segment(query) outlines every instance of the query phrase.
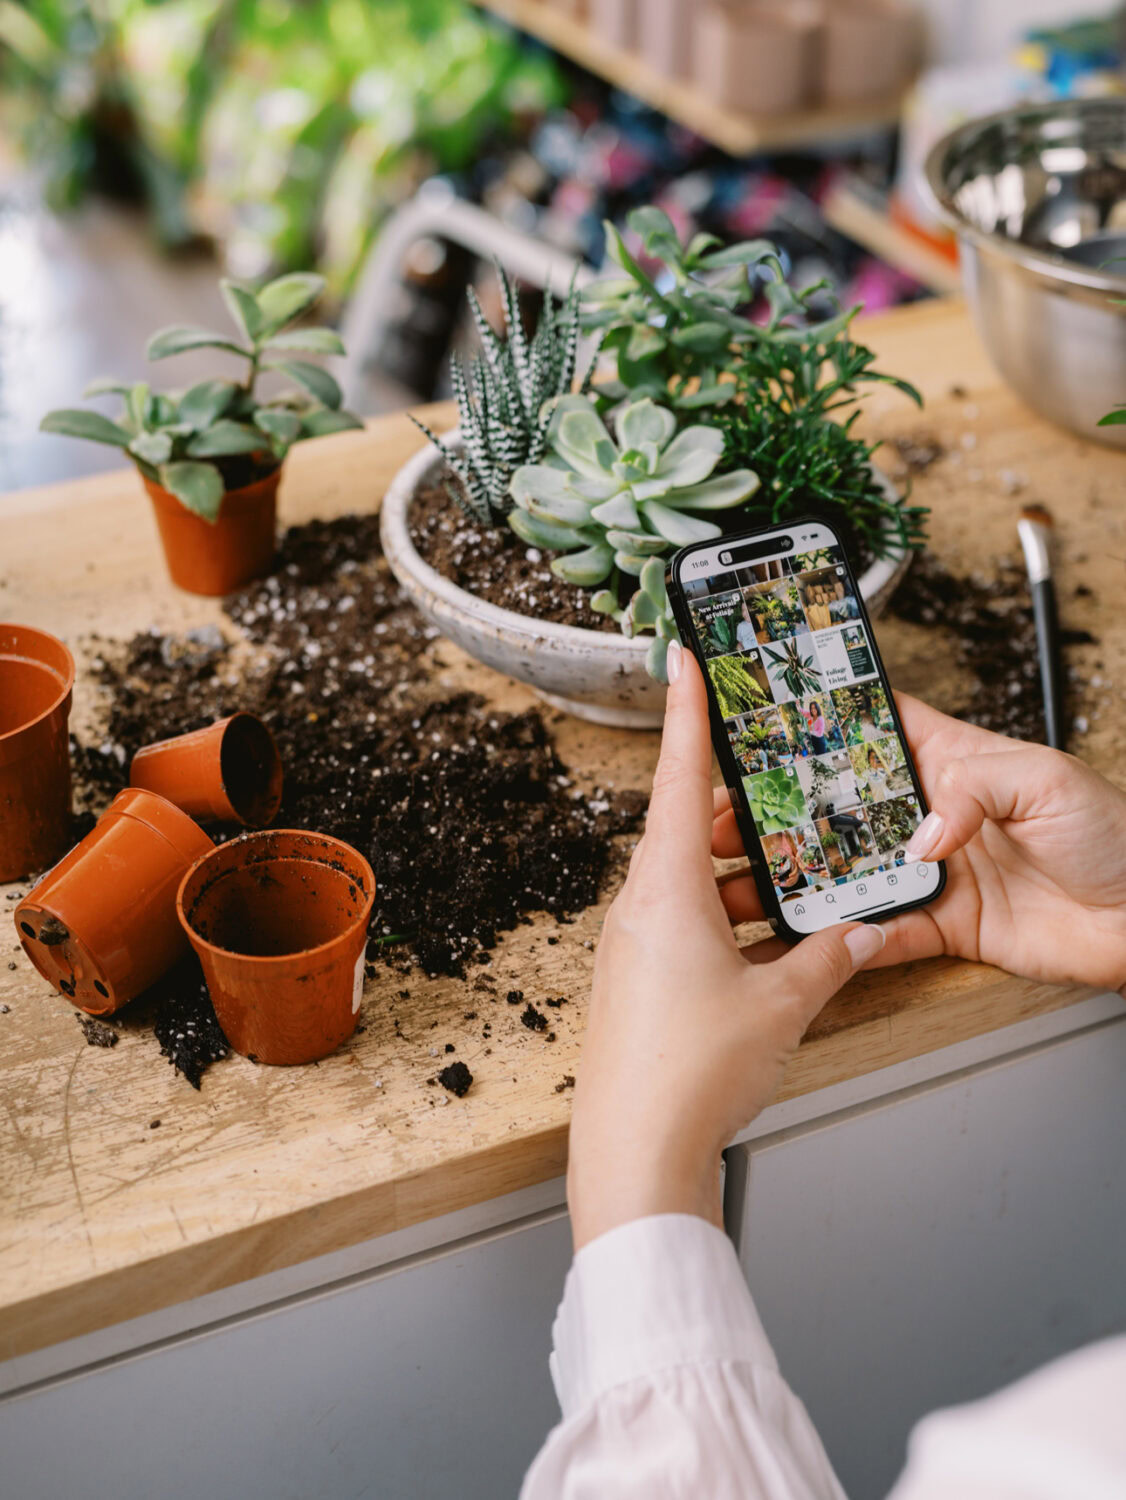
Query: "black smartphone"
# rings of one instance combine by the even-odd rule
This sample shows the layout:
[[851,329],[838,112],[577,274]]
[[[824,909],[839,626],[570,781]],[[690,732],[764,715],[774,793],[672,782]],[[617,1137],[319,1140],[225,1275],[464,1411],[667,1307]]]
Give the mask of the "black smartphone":
[[905,847],[926,812],[924,797],[859,590],[839,536],[823,521],[812,519],[691,545],[675,554],[667,586],[681,639],[698,659],[707,681],[714,748],[729,789],[762,904],[775,931],[790,942],[840,921],[884,920],[933,900],[945,889],[946,871],[941,863],[907,862]]

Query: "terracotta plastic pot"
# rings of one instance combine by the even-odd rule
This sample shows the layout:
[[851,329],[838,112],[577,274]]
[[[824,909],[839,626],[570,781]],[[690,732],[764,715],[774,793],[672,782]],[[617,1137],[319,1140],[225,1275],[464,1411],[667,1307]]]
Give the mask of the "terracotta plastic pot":
[[172,494],[143,476],[143,481],[153,506],[172,582],[190,593],[211,596],[225,595],[270,571],[275,553],[276,500],[281,474],[280,468],[255,483],[225,494],[217,520],[212,524],[188,509]]
[[213,843],[181,809],[147,791],[133,788],[120,792],[93,830],[57,864],[16,908],[15,919],[20,940],[38,972],[78,1007],[94,1015],[111,1014],[146,989],[186,955],[189,948],[176,915],[176,893],[186,871]]
[[608,45],[627,50],[634,49],[639,37],[642,0],[589,0],[589,25],[599,38]]
[[238,713],[209,727],[144,747],[132,758],[130,784],[166,798],[194,818],[258,828],[270,824],[280,805],[283,782],[282,763],[273,737],[263,721],[248,713]]
[[0,623],[0,883],[37,873],[56,859],[67,843],[71,801],[68,726],[76,664],[66,646],[54,636],[28,626]]
[[180,920],[201,961],[216,1015],[233,1049],[257,1062],[274,1064],[307,1064],[329,1055],[354,1032],[361,1000],[368,923],[374,899],[375,879],[369,863],[349,845],[323,834],[280,830],[247,835],[208,852],[185,876],[176,899]]
[[917,14],[898,0],[836,0],[826,7],[820,42],[819,95],[826,104],[844,104],[891,95],[908,82],[917,62],[920,35]]
[[711,0],[694,19],[693,75],[696,83],[720,107],[763,116],[796,111],[809,102],[813,90],[820,9],[812,0],[788,0],[784,3]]
[[647,0],[644,25],[641,29],[641,48],[643,57],[655,71],[668,78],[682,78],[690,76],[692,69],[692,36],[696,7],[692,0]]

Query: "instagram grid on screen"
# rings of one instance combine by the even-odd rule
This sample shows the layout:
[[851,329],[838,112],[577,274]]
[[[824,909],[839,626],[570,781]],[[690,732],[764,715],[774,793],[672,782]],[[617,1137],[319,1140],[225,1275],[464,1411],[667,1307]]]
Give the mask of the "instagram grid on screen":
[[684,639],[690,639],[708,678],[716,743],[741,824],[750,823],[758,840],[751,867],[776,927],[794,938],[836,921],[890,914],[931,899],[940,892],[946,875],[941,865],[907,865],[906,846],[926,811],[858,590],[837,537],[823,522],[797,522],[786,532],[746,549],[740,537],[685,549],[673,562],[673,599]]

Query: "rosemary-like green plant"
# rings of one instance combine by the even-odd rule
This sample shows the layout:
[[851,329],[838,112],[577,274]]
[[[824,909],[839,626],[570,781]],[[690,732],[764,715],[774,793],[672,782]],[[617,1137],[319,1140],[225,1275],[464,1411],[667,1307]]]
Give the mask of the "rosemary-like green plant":
[[[47,413],[40,429],[123,448],[145,477],[163,486],[190,510],[212,523],[217,519],[225,492],[248,484],[277,468],[296,441],[362,426],[358,419],[341,408],[341,391],[335,379],[322,366],[292,355],[344,353],[339,335],[327,327],[291,327],[316,301],[324,289],[324,278],[307,272],[280,277],[255,291],[225,279],[220,286],[237,332],[234,336],[176,324],[152,335],[146,357],[153,362],[195,349],[212,348],[245,360],[245,379],[212,378],[183,391],[154,392],[146,381],[130,384],[111,377],[96,379],[83,393],[88,397],[115,393],[123,398],[123,409],[116,422],[93,410],[70,408]],[[262,370],[279,370],[297,386],[267,400],[256,395],[256,381]]]
[[[411,418],[442,452],[461,485],[447,485],[450,496],[476,523],[490,528],[503,525],[514,503],[509,489],[514,475],[521,466],[538,464],[546,451],[555,399],[570,392],[575,379],[579,332],[579,293],[573,282],[565,301],[557,308],[549,293],[544,295],[539,322],[531,341],[525,333],[516,288],[506,272],[497,266],[505,313],[506,335],[503,339],[492,329],[471,287],[468,298],[482,350],[465,364],[455,357],[451,362],[451,376],[458,407],[464,453],[454,454],[423,423]],[[582,387],[589,387],[590,370]]]

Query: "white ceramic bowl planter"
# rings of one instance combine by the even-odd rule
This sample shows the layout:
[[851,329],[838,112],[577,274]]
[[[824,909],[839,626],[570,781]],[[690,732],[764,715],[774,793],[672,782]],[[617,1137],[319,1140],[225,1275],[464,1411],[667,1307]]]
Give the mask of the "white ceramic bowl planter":
[[[386,558],[400,585],[426,619],[473,658],[530,686],[552,706],[592,722],[621,728],[656,729],[662,724],[666,689],[647,675],[645,663],[651,635],[629,640],[616,630],[601,631],[548,622],[496,606],[455,585],[423,560],[411,539],[408,517],[415,495],[438,475],[444,461],[441,453],[428,445],[404,465],[389,486],[381,510],[381,539]],[[900,552],[872,564],[859,579],[861,593],[870,615],[880,614],[909,564],[909,553]],[[460,446],[456,429],[443,438],[452,449]],[[879,476],[891,495],[896,493],[889,479]]]

